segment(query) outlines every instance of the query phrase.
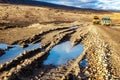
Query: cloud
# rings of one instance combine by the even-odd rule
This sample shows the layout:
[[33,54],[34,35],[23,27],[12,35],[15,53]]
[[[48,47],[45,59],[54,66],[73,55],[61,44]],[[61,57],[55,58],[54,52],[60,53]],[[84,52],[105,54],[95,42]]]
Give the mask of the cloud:
[[98,0],[99,3],[98,8],[109,10],[120,10],[120,1],[116,0]]
[[99,9],[112,10],[120,10],[120,1],[118,0],[40,0],[38,1],[43,1],[52,3],[64,5],[78,7],[82,8],[86,8]]
[[58,4],[65,5],[69,6],[75,4],[71,2],[70,2],[66,0],[67,1],[61,1],[61,0],[54,3]]
[[81,2],[86,2],[84,3],[88,2],[91,2],[93,0],[77,0]]

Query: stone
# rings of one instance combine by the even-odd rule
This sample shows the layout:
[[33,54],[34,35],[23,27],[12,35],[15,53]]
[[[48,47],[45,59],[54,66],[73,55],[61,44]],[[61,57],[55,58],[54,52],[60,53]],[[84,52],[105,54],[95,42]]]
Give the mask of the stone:
[[24,48],[28,47],[28,44],[24,43],[23,44],[22,42],[21,47]]
[[2,64],[1,63],[0,68],[3,68],[5,66]]
[[85,75],[88,76],[90,76],[90,73],[87,71],[85,71]]
[[9,71],[8,76],[11,76],[13,74],[10,72]]
[[17,69],[21,69],[21,66],[19,65],[18,64]]
[[80,78],[82,77],[78,76],[79,79],[82,79]]
[[4,80],[8,80],[8,78],[6,77],[4,77]]
[[107,64],[103,64],[103,66],[107,67],[109,65]]
[[5,55],[5,51],[2,49],[0,49],[0,55],[1,57],[4,53]]
[[34,76],[36,77],[34,78],[38,80],[39,79],[38,76]]
[[52,73],[52,76],[55,76],[55,73]]
[[43,70],[42,72],[41,70],[40,74],[44,74]]
[[9,45],[8,45],[6,49],[7,50],[13,48],[13,46]]

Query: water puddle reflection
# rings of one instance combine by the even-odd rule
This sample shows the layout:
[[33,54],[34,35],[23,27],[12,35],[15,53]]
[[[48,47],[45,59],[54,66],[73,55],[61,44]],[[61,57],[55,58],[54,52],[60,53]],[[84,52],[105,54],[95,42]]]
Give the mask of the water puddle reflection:
[[73,47],[71,42],[69,41],[65,41],[67,42],[62,43],[58,45],[57,45],[51,49],[50,54],[46,60],[45,60],[43,64],[46,65],[50,65],[51,64],[55,66],[63,65],[67,63],[67,61],[78,57],[83,51],[84,49],[83,45],[80,44]]
[[10,45],[5,44],[0,44],[0,49],[5,49]]
[[36,43],[34,44],[29,44],[28,47],[24,48],[22,48],[18,45],[10,45],[4,44],[0,44],[0,48],[3,49],[5,49],[9,46],[12,48],[5,50],[5,54],[3,54],[0,58],[0,64],[2,64],[11,60],[12,60],[18,56],[25,51],[30,51],[41,47],[41,44],[40,43]]
[[73,29],[77,29],[79,27],[77,26],[73,26],[69,28]]
[[80,66],[85,67],[86,67],[88,63],[87,60],[88,59],[84,59],[80,62]]

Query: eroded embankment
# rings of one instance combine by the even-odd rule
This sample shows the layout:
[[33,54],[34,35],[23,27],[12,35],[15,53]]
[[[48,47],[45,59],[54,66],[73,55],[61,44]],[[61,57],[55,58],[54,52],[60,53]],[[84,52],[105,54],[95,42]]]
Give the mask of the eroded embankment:
[[[5,80],[7,79],[12,80],[40,80],[71,80],[69,79],[76,80],[86,79],[99,80],[104,80],[115,79],[112,73],[111,63],[110,61],[111,53],[109,44],[105,41],[104,41],[102,37],[95,27],[90,25],[88,26],[79,26],[75,28],[58,28],[39,33],[31,38],[25,40],[14,42],[16,43],[24,45],[30,43],[32,43],[41,42],[42,46],[42,48],[39,48],[32,51],[26,52],[15,59],[9,62],[2,65],[1,64],[0,71],[0,79]],[[50,50],[56,45],[63,42],[67,41],[69,40],[71,41],[73,46],[74,46],[81,43],[84,45],[84,50],[82,54],[75,59],[70,60],[67,64],[56,67],[51,65],[44,65],[42,64],[44,60],[48,57],[49,53]],[[83,61],[86,60],[85,65],[81,65],[82,60]]]

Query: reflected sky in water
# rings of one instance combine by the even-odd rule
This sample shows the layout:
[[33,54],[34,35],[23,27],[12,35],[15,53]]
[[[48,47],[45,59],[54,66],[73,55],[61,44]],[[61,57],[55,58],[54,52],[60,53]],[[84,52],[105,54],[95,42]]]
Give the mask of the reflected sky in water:
[[43,64],[46,65],[50,65],[51,64],[55,66],[63,65],[67,63],[67,61],[78,57],[83,51],[84,49],[83,45],[80,44],[73,47],[71,42],[69,41],[65,41],[67,42],[62,43],[58,45],[57,45],[51,49],[50,54],[47,59],[48,60],[45,60]]
[[[40,43],[37,43],[33,44],[29,44],[29,46],[25,48],[22,48],[18,45],[9,45],[13,47],[5,51],[5,54],[0,57],[0,64],[2,64],[11,60],[15,58],[25,51],[30,51],[41,47],[41,44]],[[0,48],[3,49],[7,48],[8,45],[6,44],[0,44]]]

